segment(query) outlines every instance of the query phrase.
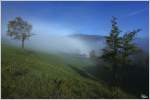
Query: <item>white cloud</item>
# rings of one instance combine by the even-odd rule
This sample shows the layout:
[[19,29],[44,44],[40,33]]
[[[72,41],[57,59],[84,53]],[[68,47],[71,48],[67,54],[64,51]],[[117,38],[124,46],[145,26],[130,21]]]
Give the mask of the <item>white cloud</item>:
[[127,14],[125,17],[128,17],[135,16],[145,11],[147,9],[145,8],[138,10]]

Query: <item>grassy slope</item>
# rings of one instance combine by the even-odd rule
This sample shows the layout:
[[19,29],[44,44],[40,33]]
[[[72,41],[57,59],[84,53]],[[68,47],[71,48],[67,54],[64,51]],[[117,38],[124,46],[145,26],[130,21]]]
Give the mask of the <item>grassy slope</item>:
[[82,59],[78,57],[66,56],[40,53],[27,50],[24,50],[6,45],[2,45],[2,69],[1,67],[2,75],[2,98],[131,98],[130,96],[120,90],[119,91],[117,96],[116,92],[111,92],[111,90],[105,85],[101,82],[95,80],[83,70],[83,68],[92,64],[92,62],[87,59]]

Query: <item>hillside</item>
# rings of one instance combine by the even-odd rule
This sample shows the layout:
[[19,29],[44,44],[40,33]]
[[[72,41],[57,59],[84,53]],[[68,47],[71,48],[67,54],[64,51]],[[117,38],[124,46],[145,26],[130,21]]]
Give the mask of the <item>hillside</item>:
[[2,79],[2,98],[131,98],[133,97],[129,95],[121,90],[115,87],[115,91],[111,89],[103,82],[96,79],[90,74],[85,71],[84,68],[88,66],[92,66],[94,63],[88,59],[84,58],[84,60],[82,57],[74,55],[54,54],[48,54],[40,52],[37,52],[29,50],[25,50],[7,45],[2,44],[2,66],[1,70],[2,74],[1,81]]

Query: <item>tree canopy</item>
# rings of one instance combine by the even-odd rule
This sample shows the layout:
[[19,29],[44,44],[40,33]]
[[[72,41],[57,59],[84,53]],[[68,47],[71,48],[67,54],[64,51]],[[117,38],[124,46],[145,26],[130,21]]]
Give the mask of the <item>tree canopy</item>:
[[15,39],[21,40],[22,44],[22,48],[24,48],[24,41],[30,37],[32,36],[31,29],[32,31],[32,25],[31,25],[26,21],[25,21],[20,17],[16,17],[14,20],[10,21],[9,20],[8,27],[7,35],[13,37]]

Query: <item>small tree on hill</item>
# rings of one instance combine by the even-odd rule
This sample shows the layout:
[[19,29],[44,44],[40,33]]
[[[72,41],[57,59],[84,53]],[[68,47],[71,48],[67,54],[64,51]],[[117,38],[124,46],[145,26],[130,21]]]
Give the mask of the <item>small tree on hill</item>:
[[31,35],[32,37],[31,31],[32,27],[29,23],[25,21],[20,17],[16,17],[14,20],[10,21],[9,20],[8,27],[7,35],[13,37],[15,39],[21,40],[22,46],[22,48],[24,48],[24,44],[25,40],[29,38]]
[[90,58],[95,59],[96,57],[95,51],[93,49],[90,53]]

